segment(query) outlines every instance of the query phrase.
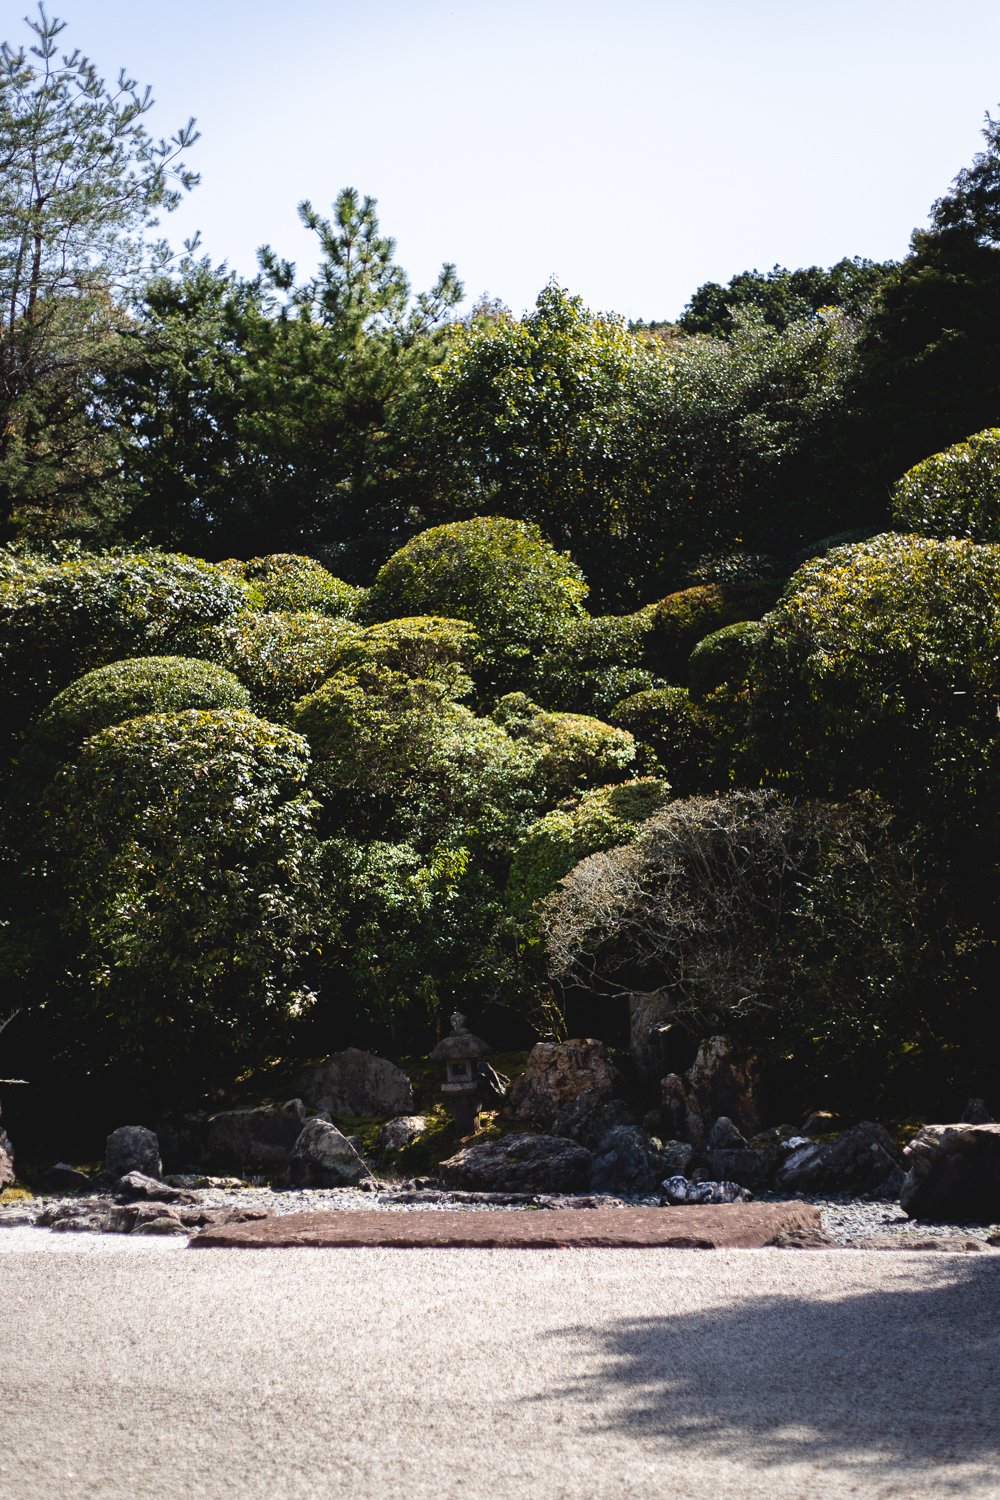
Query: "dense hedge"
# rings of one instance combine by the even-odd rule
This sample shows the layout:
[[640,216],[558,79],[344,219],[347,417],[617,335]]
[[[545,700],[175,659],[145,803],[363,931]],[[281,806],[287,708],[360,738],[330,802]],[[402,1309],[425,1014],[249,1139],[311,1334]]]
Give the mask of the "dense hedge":
[[893,519],[901,530],[940,538],[965,537],[982,542],[1000,542],[1000,428],[990,428],[927,458],[910,469],[894,486],[892,496]]
[[219,566],[247,584],[250,598],[257,607],[267,612],[314,612],[335,618],[352,617],[363,599],[365,590],[339,579],[313,558],[294,554],[279,553],[244,561],[226,559]]
[[763,628],[757,621],[745,621],[726,626],[701,640],[691,653],[688,668],[689,689],[692,700],[700,703],[714,690],[725,685],[737,688],[745,684],[750,674],[754,651],[763,634]]
[[317,688],[337,667],[343,644],[361,629],[349,621],[310,612],[275,612],[263,613],[249,612],[204,631],[197,643],[198,652],[228,669],[250,692],[254,708],[260,713],[285,717],[294,701]]
[[712,790],[717,783],[721,738],[720,729],[714,717],[692,700],[686,689],[678,686],[638,692],[616,704],[609,715],[611,722],[633,734],[637,747],[638,767],[644,775],[665,777],[676,797]]
[[769,579],[749,582],[715,582],[698,584],[671,594],[649,606],[650,626],[646,640],[647,666],[671,683],[681,685],[687,682],[687,665],[691,652],[699,641],[727,625],[757,618],[771,608],[781,591],[783,580]]

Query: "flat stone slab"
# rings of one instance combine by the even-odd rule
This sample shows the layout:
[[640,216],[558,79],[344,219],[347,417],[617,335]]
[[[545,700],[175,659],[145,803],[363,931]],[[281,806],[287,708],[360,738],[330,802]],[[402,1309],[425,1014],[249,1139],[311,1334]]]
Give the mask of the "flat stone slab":
[[190,1240],[190,1248],[369,1247],[430,1248],[690,1248],[694,1249],[761,1248],[792,1231],[819,1231],[821,1211],[810,1204],[786,1203],[493,1212],[415,1210],[406,1212],[336,1211],[278,1215],[251,1223],[211,1227]]

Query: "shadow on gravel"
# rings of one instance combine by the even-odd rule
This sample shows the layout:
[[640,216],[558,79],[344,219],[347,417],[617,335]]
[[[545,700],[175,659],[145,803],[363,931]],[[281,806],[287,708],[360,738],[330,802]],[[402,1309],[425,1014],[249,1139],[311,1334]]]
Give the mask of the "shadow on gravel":
[[934,1492],[996,1495],[1000,1445],[1000,1257],[986,1256],[947,1266],[934,1264],[884,1290],[813,1298],[776,1296],[690,1314],[625,1320],[607,1331],[575,1327],[554,1335],[577,1343],[581,1380],[542,1399],[546,1402],[570,1396],[591,1406],[599,1429],[703,1453],[706,1459],[732,1457],[759,1468],[802,1463],[887,1486],[877,1493],[908,1498],[923,1492],[919,1475],[934,1471]]

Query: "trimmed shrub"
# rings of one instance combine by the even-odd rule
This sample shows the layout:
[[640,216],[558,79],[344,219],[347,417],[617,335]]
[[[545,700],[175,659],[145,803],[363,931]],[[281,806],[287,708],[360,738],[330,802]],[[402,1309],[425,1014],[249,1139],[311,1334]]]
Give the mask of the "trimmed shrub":
[[574,808],[552,810],[532,824],[514,853],[504,899],[517,917],[524,917],[535,903],[551,893],[566,874],[585,856],[633,840],[646,820],[669,800],[669,788],[662,780],[640,779],[631,782],[597,788],[585,793]]
[[75,952],[72,987],[49,1007],[59,1011],[59,1041],[77,1052],[77,1068],[127,1061],[164,1080],[175,1067],[189,1080],[225,1072],[237,1060],[262,1061],[285,1038],[288,1024],[310,999],[300,984],[302,966],[316,938],[316,892],[311,872],[313,803],[305,790],[309,748],[300,736],[244,712],[188,710],[177,714],[152,714],[103,730],[86,741],[76,761],[52,786],[43,859],[48,884],[58,879],[64,943]]
[[414,537],[384,564],[365,600],[361,617],[375,623],[416,615],[432,615],[469,621],[480,635],[483,661],[481,675],[488,690],[495,692],[530,686],[534,658],[557,639],[566,624],[581,615],[586,586],[581,573],[569,557],[556,551],[533,525],[503,517],[481,517],[432,528]]
[[617,704],[609,715],[611,722],[632,733],[637,745],[639,770],[646,776],[665,776],[677,796],[685,796],[714,789],[719,776],[717,765],[721,748],[721,732],[713,716],[691,699],[687,691],[680,687],[668,687],[635,694]]
[[256,606],[267,612],[317,613],[336,618],[352,618],[366,591],[337,578],[312,557],[281,553],[251,559],[245,563],[231,558],[218,565],[245,582]]
[[432,679],[446,684],[452,697],[463,697],[471,690],[472,681],[469,673],[477,663],[479,639],[476,630],[465,621],[432,616],[414,616],[370,625],[344,641],[338,653],[337,669],[350,672],[365,667],[384,667],[407,677]]
[[1000,766],[996,716],[1000,684],[1000,546],[884,534],[862,544],[837,549],[799,569],[778,607],[763,621],[764,633],[755,656],[751,687],[751,750],[764,773],[784,776],[799,788],[835,795],[865,786],[909,801],[922,817],[935,805],[939,816],[947,809],[959,826],[991,825],[996,816]]
[[895,485],[892,492],[892,515],[900,530],[937,538],[966,537],[981,542],[1000,543],[1000,427],[980,432],[922,461],[909,470]]
[[749,676],[754,651],[763,634],[763,627],[757,621],[744,621],[724,627],[703,639],[694,649],[689,660],[689,689],[692,700],[698,704],[716,689],[725,686],[738,690],[745,685]]
[[618,778],[634,762],[636,749],[633,737],[629,732],[585,715],[563,713],[539,712],[523,731],[523,740],[535,750],[534,780],[547,797],[563,796],[582,787],[598,785]]
[[772,607],[782,589],[783,581],[772,579],[755,582],[716,582],[697,585],[669,595],[647,608],[651,615],[651,626],[647,638],[647,666],[671,683],[680,684],[687,681],[687,664],[692,651],[699,641],[727,625],[757,618]]
[[186,654],[196,646],[199,629],[234,618],[249,607],[245,586],[218,567],[174,553],[144,554],[85,556],[62,563],[41,565],[27,574],[0,579],[0,665],[14,721],[22,725],[64,687],[90,669],[131,656]]
[[586,617],[567,623],[557,640],[539,659],[534,677],[534,690],[546,706],[565,711],[604,714],[622,698],[655,685],[652,675],[643,665],[646,639],[652,624],[651,610],[644,609],[629,615]]
[[33,727],[24,758],[27,768],[35,773],[44,769],[48,778],[61,761],[69,759],[85,739],[105,728],[152,713],[173,713],[188,709],[246,709],[250,707],[249,694],[232,673],[219,666],[195,659],[180,657],[140,657],[108,664],[89,672],[58,694]]
[[342,648],[361,628],[348,621],[310,612],[248,612],[202,633],[198,652],[228,669],[248,689],[255,710],[269,717],[277,714],[283,718],[296,700],[315,689],[338,667]]

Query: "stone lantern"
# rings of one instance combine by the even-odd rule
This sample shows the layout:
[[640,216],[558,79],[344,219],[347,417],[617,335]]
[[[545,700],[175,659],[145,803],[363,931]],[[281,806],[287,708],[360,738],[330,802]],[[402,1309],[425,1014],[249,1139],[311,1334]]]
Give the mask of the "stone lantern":
[[465,1136],[472,1134],[479,1101],[480,1078],[476,1065],[489,1051],[487,1043],[469,1032],[463,1015],[456,1011],[451,1018],[452,1032],[438,1043],[430,1055],[430,1060],[445,1063],[446,1077],[442,1087],[460,1135]]

